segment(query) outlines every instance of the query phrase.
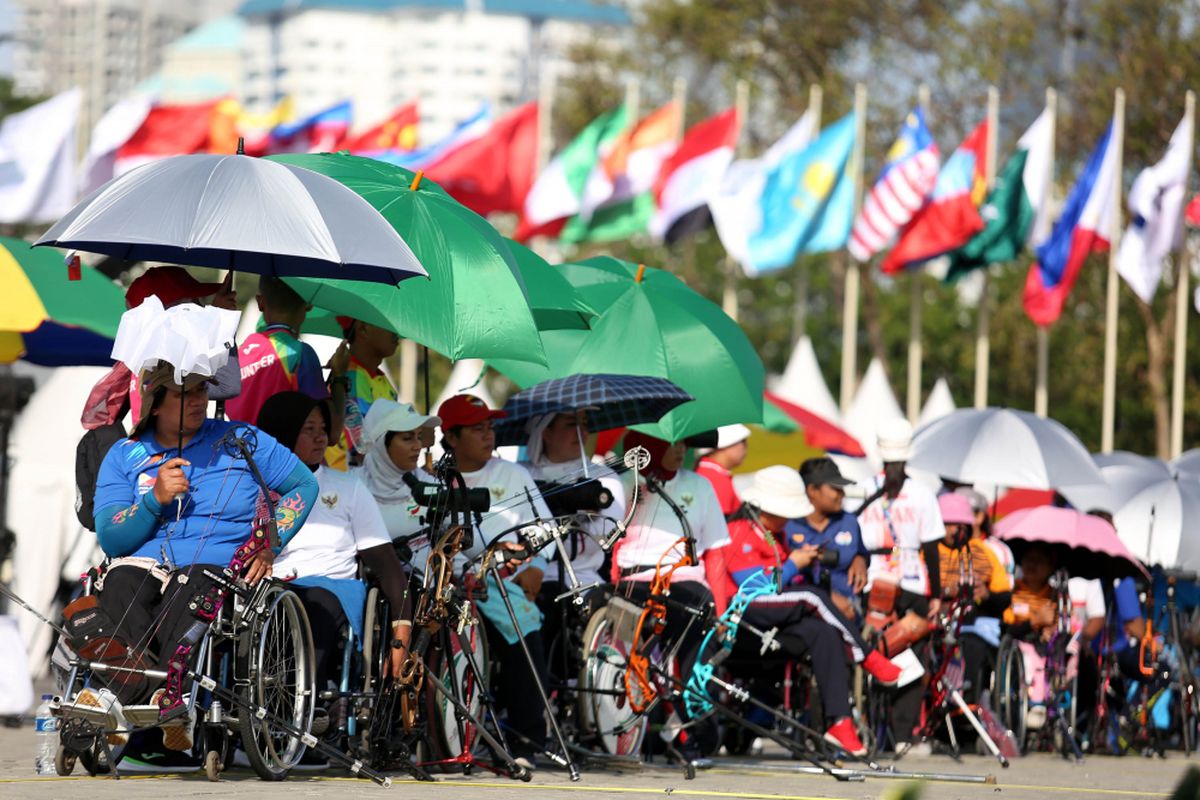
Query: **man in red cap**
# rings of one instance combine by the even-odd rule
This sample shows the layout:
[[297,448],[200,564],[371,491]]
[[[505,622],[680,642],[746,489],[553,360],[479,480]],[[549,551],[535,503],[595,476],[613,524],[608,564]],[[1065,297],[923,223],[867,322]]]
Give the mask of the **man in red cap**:
[[[533,477],[523,466],[494,457],[495,437],[492,420],[506,416],[505,412],[490,409],[482,399],[461,393],[443,402],[437,412],[443,433],[443,447],[452,452],[468,488],[488,487],[492,509],[475,522],[472,546],[462,552],[470,560],[483,552],[500,533],[528,521],[552,518]],[[513,756],[526,768],[532,767],[534,754],[546,740],[545,709],[531,696],[529,682],[520,678],[532,666],[526,662],[513,624],[497,591],[489,591],[486,601],[476,603],[487,625],[490,654],[500,662],[505,678],[496,688],[498,704],[507,711],[509,725],[521,736],[509,738]],[[542,615],[535,601],[555,550],[552,544],[520,566],[505,580],[518,624],[531,657],[533,668],[545,687],[547,676],[547,664],[542,633]],[[416,567],[420,555],[414,550],[413,562]]]
[[349,346],[349,364],[345,374],[349,382],[346,388],[345,421],[342,436],[326,449],[326,464],[332,468],[342,470],[361,464],[365,455],[362,443],[364,419],[374,401],[381,399],[395,401],[398,395],[395,388],[381,368],[383,360],[394,354],[399,343],[399,336],[391,330],[345,316],[337,316],[337,321]]

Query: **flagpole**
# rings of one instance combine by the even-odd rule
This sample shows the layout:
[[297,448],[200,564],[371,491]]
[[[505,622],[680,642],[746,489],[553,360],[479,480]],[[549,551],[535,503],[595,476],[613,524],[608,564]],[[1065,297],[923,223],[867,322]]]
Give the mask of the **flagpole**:
[[1122,164],[1125,108],[1125,97],[1123,89],[1117,88],[1114,95],[1113,146],[1115,150],[1115,175],[1112,190],[1113,211],[1110,230],[1106,301],[1101,453],[1112,452],[1114,445],[1115,421],[1115,403],[1118,311],[1119,291],[1117,265],[1121,231],[1121,211],[1123,197],[1121,176]]
[[[922,334],[923,290],[922,282],[923,270],[920,266],[909,269],[910,297],[910,330],[908,346],[907,391],[907,415],[910,422],[915,426],[920,416],[923,348]],[[918,103],[928,119],[930,100],[930,90],[927,84],[921,84],[918,89]]]
[[[737,267],[733,259],[726,255],[722,263],[724,270],[724,282],[722,307],[726,314],[734,321],[738,321],[740,314],[736,283],[737,277],[736,273]],[[749,87],[747,81],[739,79],[735,85],[735,109],[740,125],[744,126],[748,107],[748,99]]]
[[[1037,360],[1034,410],[1036,415],[1044,418],[1048,416],[1048,355],[1049,351],[1048,328],[1043,326],[1035,326],[1037,337]],[[1046,108],[1049,112],[1050,142],[1050,151],[1047,163],[1047,193],[1052,191],[1054,171],[1057,98],[1056,90],[1049,86],[1046,91]],[[1045,197],[1042,202],[1048,202],[1049,198]]]
[[[975,370],[974,403],[975,408],[980,409],[987,407],[989,374],[990,366],[990,264],[983,271],[977,312],[978,316],[975,355]],[[988,134],[985,170],[985,183],[989,193],[994,189],[996,173],[996,162],[998,154],[998,116],[999,94],[997,87],[993,85],[988,87],[987,102],[987,116]]]
[[[852,257],[847,257],[848,251],[843,250],[843,256],[847,263],[845,274],[842,341],[842,356],[839,401],[842,414],[848,412],[857,381],[856,369],[859,289],[861,278],[860,264]],[[854,202],[852,218],[857,218],[863,203],[863,184],[865,124],[867,101],[867,88],[860,83],[855,85],[855,137],[851,159],[851,167],[854,184]]]
[[[1183,450],[1184,397],[1186,378],[1186,356],[1189,307],[1189,289],[1190,267],[1185,221],[1180,218],[1180,243],[1178,255],[1178,274],[1176,292],[1176,312],[1171,417],[1171,458],[1177,458]],[[1195,93],[1189,89],[1185,96],[1185,125],[1194,143]],[[1181,218],[1186,212],[1189,184],[1190,180],[1185,182],[1184,200],[1181,206]],[[1192,166],[1192,148],[1189,148],[1187,174],[1190,178]]]
[[[794,305],[792,341],[797,343],[806,333],[806,323],[809,292],[809,265],[802,253],[798,252],[795,264]],[[809,104],[806,113],[811,114],[812,126],[812,140],[818,137],[820,132],[823,101],[823,87],[819,84],[810,85]]]

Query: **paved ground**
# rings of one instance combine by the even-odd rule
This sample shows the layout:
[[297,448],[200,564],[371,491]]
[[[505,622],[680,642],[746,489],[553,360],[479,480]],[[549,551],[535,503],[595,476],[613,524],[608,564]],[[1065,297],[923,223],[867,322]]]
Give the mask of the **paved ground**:
[[[571,783],[564,772],[541,770],[528,785],[489,775],[440,777],[435,784],[418,784],[400,777],[389,790],[334,773],[299,777],[275,784],[259,782],[249,770],[235,770],[219,783],[209,783],[202,774],[170,777],[130,776],[117,781],[83,776],[38,778],[32,774],[33,733],[30,727],[19,729],[0,729],[0,798],[85,798],[91,800],[146,798],[212,798],[236,795],[247,798],[297,798],[327,796],[336,791],[338,798],[387,796],[428,800],[544,800],[658,797],[679,800],[714,798],[756,800],[805,800],[823,798],[854,800],[898,797],[908,781],[875,777],[856,783],[840,783],[827,776],[798,774],[796,762],[771,756],[750,761],[718,760],[716,767],[687,782],[679,770],[655,767],[636,771],[588,770],[579,783]],[[1165,760],[1096,757],[1076,765],[1048,755],[1020,759],[1005,771],[994,761],[972,756],[959,765],[944,756],[922,759],[907,758],[899,765],[905,770],[994,776],[995,784],[930,781],[920,791],[921,800],[1051,800],[1055,798],[1165,798],[1190,763],[1178,754]]]

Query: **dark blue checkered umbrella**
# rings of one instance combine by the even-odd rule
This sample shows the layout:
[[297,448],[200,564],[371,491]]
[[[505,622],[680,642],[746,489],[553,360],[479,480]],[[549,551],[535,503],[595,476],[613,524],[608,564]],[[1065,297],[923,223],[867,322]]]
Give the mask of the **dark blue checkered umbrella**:
[[498,446],[527,444],[526,423],[532,418],[544,415],[586,409],[589,429],[594,432],[643,423],[654,423],[677,406],[693,400],[692,396],[672,382],[662,378],[612,374],[578,374],[564,378],[548,380],[530,387],[512,396],[504,407],[507,417],[497,421],[495,431]]

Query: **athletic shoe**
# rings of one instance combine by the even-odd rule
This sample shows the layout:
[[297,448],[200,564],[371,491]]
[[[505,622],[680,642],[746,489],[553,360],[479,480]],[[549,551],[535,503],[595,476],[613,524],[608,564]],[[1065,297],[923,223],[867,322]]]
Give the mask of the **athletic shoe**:
[[1039,730],[1044,727],[1047,717],[1046,707],[1043,705],[1032,705],[1026,712],[1026,727],[1031,730]]
[[122,746],[128,743],[129,737],[128,731],[129,726],[124,716],[122,706],[115,694],[106,688],[97,690],[90,687],[81,690],[71,704],[66,704],[67,709],[72,705],[99,709],[106,715],[105,728],[110,731],[108,735],[108,743],[113,746]]
[[170,750],[131,753],[127,750],[120,761],[118,767],[120,773],[170,774],[194,772],[199,770],[203,767],[203,763],[200,759],[184,753]]
[[878,651],[871,650],[862,663],[863,669],[867,672],[878,682],[886,686],[894,686],[898,681],[902,672],[900,668]]
[[[177,715],[160,725],[164,747],[170,750],[183,752],[191,750],[193,745],[193,734],[196,723],[196,714],[194,706],[189,705],[185,696],[183,708],[175,710]],[[161,697],[166,689],[159,689],[152,696],[152,704],[158,706]]]
[[523,756],[517,756],[513,758],[514,763],[526,770],[531,772],[535,770],[535,765],[533,759],[530,757],[522,755]]
[[859,738],[852,720],[848,717],[844,717],[829,728],[824,735],[825,741],[842,749],[852,756],[859,757],[867,755],[868,751]]
[[[897,755],[905,755],[916,758],[930,758],[933,754],[932,745],[927,741],[922,741],[917,743],[908,745],[907,749],[901,749]],[[903,744],[898,747],[903,748]]]
[[307,749],[298,762],[292,769],[296,771],[306,772],[328,770],[331,764],[328,759],[317,751],[312,748]]

